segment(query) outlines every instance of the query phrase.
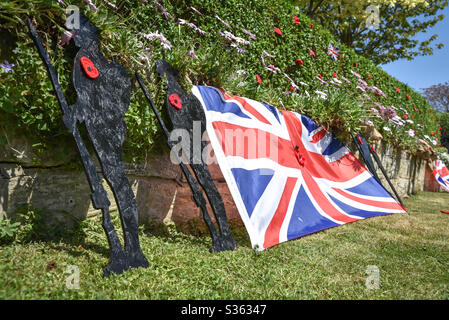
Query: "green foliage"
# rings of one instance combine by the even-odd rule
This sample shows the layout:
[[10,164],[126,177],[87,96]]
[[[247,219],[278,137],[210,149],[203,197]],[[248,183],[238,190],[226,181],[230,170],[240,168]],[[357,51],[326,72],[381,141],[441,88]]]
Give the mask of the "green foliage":
[[9,219],[3,218],[5,219],[0,219],[0,244],[6,244],[12,242],[15,238],[17,230],[18,231],[20,223],[16,222],[11,222],[11,220]]
[[[146,4],[132,0],[116,1],[117,11],[96,0],[99,11],[95,13],[80,0],[76,3],[102,31],[101,38],[102,50],[108,58],[122,63],[130,72],[137,71],[145,76],[149,90],[162,112],[164,100],[164,92],[154,70],[155,61],[164,57],[180,71],[182,85],[187,89],[193,84],[209,85],[222,88],[232,94],[247,97],[291,110],[300,111],[314,120],[333,129],[342,138],[349,138],[349,133],[359,131],[365,121],[371,119],[381,131],[388,123],[382,119],[375,118],[368,112],[375,102],[402,108],[409,113],[420,138],[438,128],[429,105],[421,96],[406,85],[389,76],[369,60],[356,54],[353,50],[337,43],[332,34],[306,16],[298,13],[288,1],[254,0],[192,1],[159,0],[172,16],[167,20],[150,1]],[[53,2],[32,0],[25,2],[13,2],[0,10],[0,19],[4,19],[3,29],[16,41],[9,51],[2,51],[0,57],[15,64],[15,73],[1,73],[0,90],[6,94],[0,96],[1,123],[5,127],[22,127],[45,149],[53,141],[68,136],[61,123],[61,115],[48,78],[23,22],[25,13],[38,18],[38,29],[58,73],[61,84],[70,101],[75,101],[70,79],[71,62],[75,53],[73,44],[67,50],[57,45],[65,12]],[[126,116],[128,127],[125,155],[132,160],[142,157],[159,145],[161,131],[140,89],[134,82],[131,104]],[[246,52],[240,55],[218,32],[228,31],[236,36],[249,39],[242,29],[247,29],[258,37],[249,46],[241,45]],[[408,136],[403,128],[394,128],[394,133],[383,132],[388,139],[399,147],[414,150],[416,142]],[[333,77],[333,73],[353,81],[327,91],[328,100],[317,99],[315,91],[327,90],[316,77],[320,74],[328,83]],[[360,73],[370,86],[376,86],[386,93],[386,98],[367,92],[367,97],[356,88],[357,80],[350,70]],[[261,56],[265,50],[276,58],[265,57],[266,65],[273,64],[293,79],[300,89],[292,94],[290,90],[290,82],[282,73],[274,74],[261,64]],[[160,32],[172,43],[172,50],[164,50],[159,41],[148,41],[141,33]],[[341,59],[334,61],[327,56],[328,43],[336,44],[342,51]],[[175,24],[178,18],[191,22],[207,33],[201,35],[188,26]],[[214,15],[228,22],[232,28],[227,28]],[[247,77],[236,75],[237,70],[246,70]],[[273,32],[276,26],[282,30],[282,37]],[[294,14],[300,18],[299,24],[292,23]],[[256,73],[263,79],[261,85],[257,84]],[[196,59],[186,56],[193,49]],[[424,129],[417,130],[417,123],[423,123]],[[413,105],[422,110],[421,114],[414,111]],[[196,14],[190,6],[199,10],[203,15]],[[302,59],[304,65],[300,66],[295,59]],[[309,53],[310,48],[314,50],[316,58]],[[300,82],[308,83],[309,87],[301,86]],[[306,89],[312,98],[307,98]],[[399,95],[396,88],[402,89]],[[314,28],[309,28],[312,21]]]
[[[53,215],[43,210],[33,208],[28,205],[24,205],[17,210],[14,218],[0,220],[0,244],[37,242],[39,241],[52,242],[66,241],[71,242],[77,239],[80,240],[86,236],[84,232],[88,222],[76,222],[74,226],[69,226],[69,224],[55,220]],[[101,223],[98,225],[101,227]]]

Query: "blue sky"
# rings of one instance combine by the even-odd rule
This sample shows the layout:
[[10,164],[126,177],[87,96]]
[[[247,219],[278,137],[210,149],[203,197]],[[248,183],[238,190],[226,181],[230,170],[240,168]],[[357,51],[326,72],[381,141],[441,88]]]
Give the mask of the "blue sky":
[[415,39],[424,39],[429,38],[432,34],[437,34],[438,36],[434,43],[442,43],[446,46],[441,50],[435,49],[433,55],[429,56],[417,57],[411,61],[404,59],[395,61],[391,63],[381,66],[384,70],[401,81],[407,84],[416,90],[420,91],[423,88],[429,87],[432,85],[449,81],[449,6],[437,14],[443,13],[445,16],[444,20],[437,23],[435,27],[428,29],[427,33],[422,33],[416,36]]

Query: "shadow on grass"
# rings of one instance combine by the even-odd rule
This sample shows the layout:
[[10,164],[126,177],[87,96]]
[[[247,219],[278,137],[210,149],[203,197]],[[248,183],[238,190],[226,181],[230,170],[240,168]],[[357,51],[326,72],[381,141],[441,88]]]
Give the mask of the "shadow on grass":
[[[209,249],[212,244],[211,235],[204,222],[195,220],[190,220],[189,222],[175,225],[172,221],[167,224],[155,221],[146,224],[144,228],[144,234],[161,240],[165,242],[189,244],[193,246],[203,246]],[[237,222],[229,221],[231,232],[235,241],[238,243],[239,247],[247,247],[251,248],[251,243],[248,235],[244,227],[241,223]]]
[[100,239],[102,231],[101,223],[93,228],[95,222],[78,221],[73,218],[69,222],[62,219],[55,219],[53,215],[41,210],[32,208],[27,204],[18,209],[14,222],[18,222],[18,227],[14,230],[14,234],[10,237],[0,239],[0,247],[14,243],[24,244],[42,242],[47,244],[50,249],[63,250],[76,257],[89,253],[78,250],[80,247],[107,257],[109,256],[109,250],[105,239],[105,245],[92,243],[93,239],[89,239],[89,234],[93,234]]
[[[53,214],[49,214],[42,210],[32,208],[24,205],[17,213],[15,221],[21,223],[14,236],[7,241],[0,241],[0,246],[15,243],[23,244],[41,242],[46,243],[51,249],[64,251],[74,257],[86,256],[91,252],[98,254],[106,258],[110,257],[110,251],[106,237],[100,221],[89,219],[80,221],[72,219],[69,224],[64,220],[55,219]],[[153,222],[139,228],[142,248],[146,245],[151,238],[155,238],[165,243],[182,244],[189,247],[203,247],[208,251],[212,244],[211,237],[203,221],[193,221],[177,226],[173,223],[166,224]],[[250,238],[241,223],[230,221],[230,227],[234,238],[240,247],[251,248]],[[112,219],[120,237],[121,227],[118,215],[113,215]]]

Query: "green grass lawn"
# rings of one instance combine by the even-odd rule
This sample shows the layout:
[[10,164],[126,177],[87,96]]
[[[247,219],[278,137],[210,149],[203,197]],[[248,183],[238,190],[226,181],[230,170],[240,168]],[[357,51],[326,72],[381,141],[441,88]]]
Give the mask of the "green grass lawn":
[[[141,232],[141,241],[143,250],[151,265],[148,269],[131,270],[121,275],[103,278],[102,269],[108,262],[107,243],[99,221],[86,222],[84,240],[45,242],[14,243],[0,247],[0,299],[449,299],[449,215],[441,214],[439,210],[449,210],[449,193],[422,193],[405,200],[405,204],[411,215],[395,215],[373,218],[332,229],[282,244],[257,254],[252,251],[245,230],[234,230],[235,237],[241,247],[236,251],[217,254],[209,254],[210,238],[204,237],[198,238],[171,231],[162,236]],[[79,289],[66,289],[66,278],[70,275],[65,271],[69,265],[77,265],[80,271]],[[380,286],[377,290],[366,288],[367,267],[373,265],[379,268]]]

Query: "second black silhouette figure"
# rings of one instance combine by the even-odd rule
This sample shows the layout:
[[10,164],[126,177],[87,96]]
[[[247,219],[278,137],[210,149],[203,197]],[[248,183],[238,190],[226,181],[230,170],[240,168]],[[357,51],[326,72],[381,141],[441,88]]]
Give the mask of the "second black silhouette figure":
[[[187,94],[181,87],[178,82],[178,71],[173,68],[164,60],[160,60],[156,62],[156,71],[162,79],[166,79],[167,91],[166,105],[168,114],[174,129],[186,129],[189,133],[190,141],[193,142],[193,128],[195,122],[201,124],[201,135],[206,129],[206,116],[199,100],[192,94]],[[216,252],[235,249],[237,245],[231,234],[222,198],[213,181],[207,164],[202,161],[202,155],[191,152],[188,160],[197,180],[204,190],[214,213],[219,229],[219,234],[216,233],[215,227],[206,220],[208,226],[213,237],[213,242],[211,251]],[[202,141],[201,151],[207,147],[206,142]]]

